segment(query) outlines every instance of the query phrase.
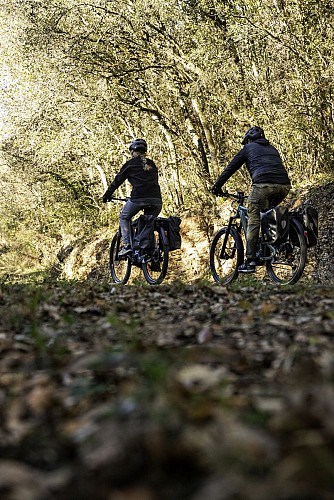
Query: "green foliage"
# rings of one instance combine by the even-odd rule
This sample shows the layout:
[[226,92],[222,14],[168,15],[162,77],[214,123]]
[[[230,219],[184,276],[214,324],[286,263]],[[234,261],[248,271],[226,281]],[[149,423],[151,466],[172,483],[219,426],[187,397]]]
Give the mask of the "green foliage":
[[[159,165],[166,213],[175,213],[186,208],[196,215],[207,209],[212,213],[216,207],[209,193],[210,186],[238,148],[245,129],[252,124],[262,124],[268,137],[280,150],[295,185],[316,183],[321,177],[330,178],[334,172],[333,129],[333,7],[331,1],[296,0],[292,2],[248,0],[233,2],[212,1],[169,2],[168,7],[160,0],[151,1],[94,0],[88,4],[79,4],[71,0],[51,0],[16,2],[9,0],[0,9],[1,60],[3,77],[0,90],[3,139],[0,166],[2,174],[1,187],[11,199],[9,211],[5,201],[0,203],[0,221],[4,242],[8,246],[13,245],[13,231],[30,229],[29,239],[37,241],[40,236],[51,248],[90,231],[93,227],[116,222],[116,215],[101,204],[101,197],[108,183],[128,156],[127,144],[135,136],[144,136],[149,144],[149,153]],[[248,177],[240,171],[234,181],[248,189]],[[123,186],[120,191],[123,196],[129,193],[129,186]]]

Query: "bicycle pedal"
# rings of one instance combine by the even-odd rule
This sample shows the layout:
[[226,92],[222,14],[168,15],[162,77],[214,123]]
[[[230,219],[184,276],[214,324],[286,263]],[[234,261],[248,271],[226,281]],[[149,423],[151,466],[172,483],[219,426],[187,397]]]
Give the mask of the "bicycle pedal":
[[121,255],[116,255],[115,257],[115,261],[119,262],[120,261],[125,261],[127,260],[129,256]]
[[147,255],[142,255],[140,259],[141,263],[144,263],[142,264],[150,262],[151,259],[152,258]]
[[119,258],[126,257],[132,255],[132,251],[131,247],[125,246],[118,252],[118,256]]

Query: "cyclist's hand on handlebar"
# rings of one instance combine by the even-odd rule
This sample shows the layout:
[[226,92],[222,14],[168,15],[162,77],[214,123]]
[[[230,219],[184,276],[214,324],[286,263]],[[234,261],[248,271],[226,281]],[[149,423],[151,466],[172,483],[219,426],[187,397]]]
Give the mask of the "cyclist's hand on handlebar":
[[104,194],[102,198],[104,204],[105,203],[110,202],[112,198],[113,193],[114,191],[112,189],[108,188]]
[[223,193],[221,187],[217,186],[218,185],[213,185],[212,190],[211,188],[212,193],[216,196],[223,196]]

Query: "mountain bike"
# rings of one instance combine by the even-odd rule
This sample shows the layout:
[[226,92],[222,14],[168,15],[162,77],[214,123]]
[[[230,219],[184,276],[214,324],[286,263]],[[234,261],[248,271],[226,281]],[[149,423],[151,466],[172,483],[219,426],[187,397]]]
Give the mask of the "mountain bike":
[[[225,285],[237,279],[239,266],[244,262],[244,242],[246,237],[248,218],[248,212],[244,204],[247,198],[242,191],[235,194],[224,192],[221,196],[231,198],[238,203],[234,214],[230,216],[227,226],[220,229],[214,237],[210,249],[210,269],[215,282]],[[307,247],[303,227],[293,213],[289,213],[289,230],[287,238],[283,242],[275,244],[266,243],[261,234],[258,242],[257,265],[265,266],[266,273],[274,284],[286,285],[295,283],[301,278],[306,262]]]
[[[112,278],[115,283],[122,284],[126,284],[130,277],[133,265],[141,269],[147,282],[151,285],[158,285],[163,281],[167,273],[169,257],[169,248],[165,225],[166,218],[157,217],[154,222],[154,228],[153,233],[154,243],[151,249],[134,249],[133,243],[138,229],[138,218],[131,222],[131,231],[130,235],[132,252],[128,255],[124,256],[119,256],[119,252],[123,246],[123,242],[120,227],[118,229],[112,239],[110,248],[109,261],[109,265]],[[126,201],[126,199],[120,198],[113,198],[112,200]]]

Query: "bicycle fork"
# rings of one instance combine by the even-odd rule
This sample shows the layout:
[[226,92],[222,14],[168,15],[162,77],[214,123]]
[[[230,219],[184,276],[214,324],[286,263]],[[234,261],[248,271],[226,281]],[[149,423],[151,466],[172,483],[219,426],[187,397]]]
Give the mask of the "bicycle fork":
[[225,259],[233,258],[236,250],[236,247],[234,247],[232,252],[232,256],[227,255],[226,253],[226,249],[228,238],[230,234],[231,229],[233,220],[233,217],[230,217],[226,230],[224,239],[220,253],[219,258],[222,259],[227,260]]
[[[116,238],[115,252],[115,256],[114,258],[116,262],[123,260],[119,258],[120,244],[121,239],[120,236],[117,239]],[[121,235],[120,227],[118,230],[119,235],[120,235]]]

